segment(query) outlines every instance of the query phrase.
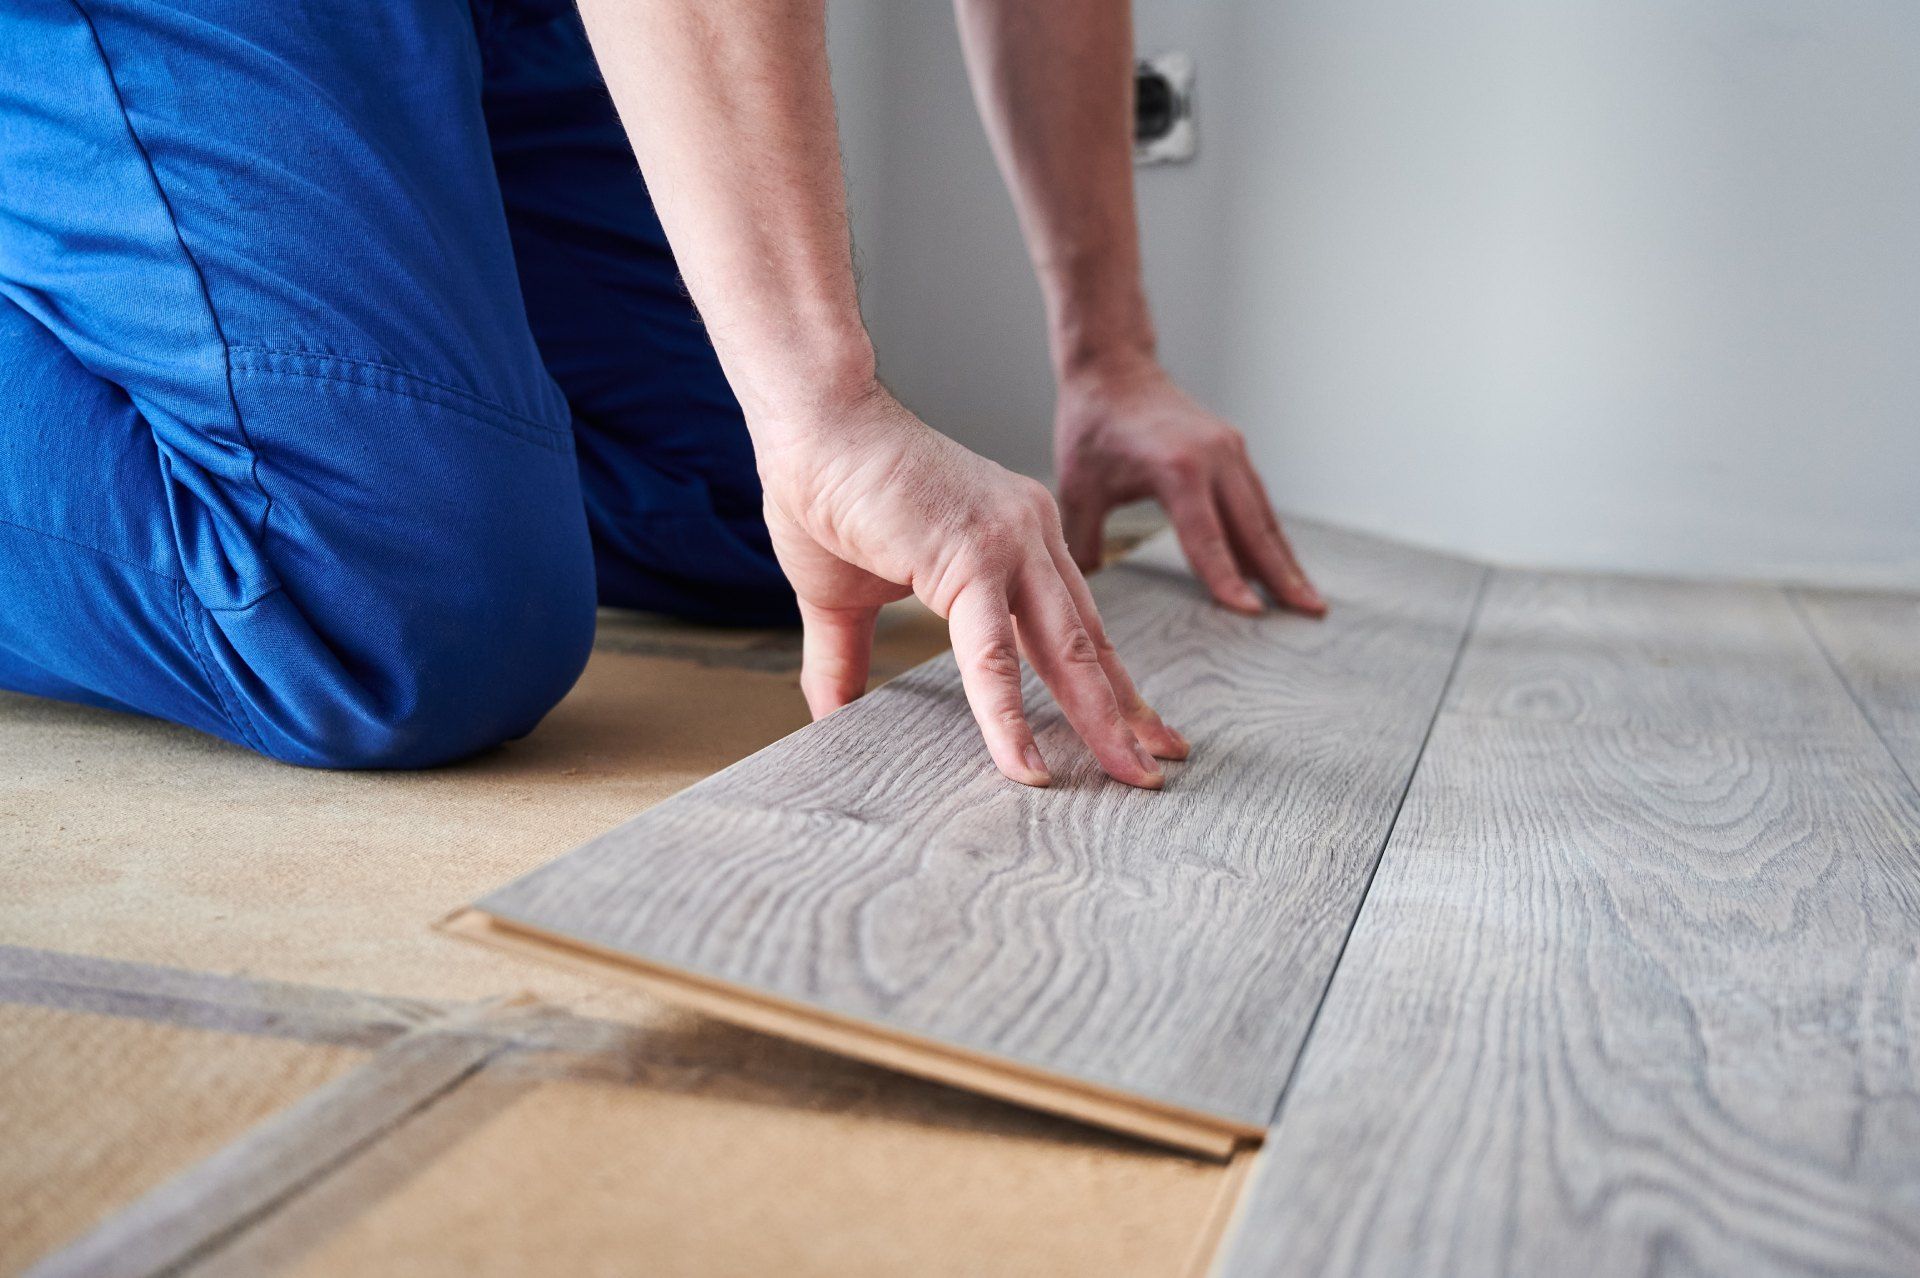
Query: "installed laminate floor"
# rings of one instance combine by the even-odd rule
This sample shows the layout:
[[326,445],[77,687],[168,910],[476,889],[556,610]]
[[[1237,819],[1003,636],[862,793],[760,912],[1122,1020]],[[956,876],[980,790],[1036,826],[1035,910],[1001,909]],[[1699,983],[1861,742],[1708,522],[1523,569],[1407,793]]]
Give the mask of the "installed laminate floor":
[[1863,713],[1901,764],[1909,779],[1920,785],[1920,655],[1920,597],[1879,593],[1798,591],[1792,595]]
[[[1915,1274],[1920,1258],[1920,799],[1780,590],[1498,572],[1266,1149],[1220,1274]],[[1920,695],[1920,609],[1809,597],[1804,601],[1890,733]]]
[[[1920,602],[1910,598],[1496,570],[1318,528],[1301,528],[1302,551],[1335,603],[1329,621],[1236,618],[1208,609],[1164,542],[1099,580],[1103,609],[1152,698],[1203,745],[1160,796],[1108,786],[1082,760],[1051,793],[1002,786],[979,753],[948,664],[936,663],[485,899],[481,908],[518,925],[842,1019],[875,1036],[901,1035],[1248,1134],[1269,1128],[1217,1275],[1920,1273]],[[1051,751],[1070,746],[1036,693]]]

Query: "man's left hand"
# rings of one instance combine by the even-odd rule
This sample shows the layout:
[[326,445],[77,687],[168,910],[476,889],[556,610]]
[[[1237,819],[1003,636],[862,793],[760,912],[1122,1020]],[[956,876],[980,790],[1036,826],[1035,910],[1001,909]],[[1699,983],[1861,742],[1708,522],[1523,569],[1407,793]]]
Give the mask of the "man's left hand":
[[1264,606],[1251,582],[1263,584],[1279,605],[1317,616],[1327,607],[1297,563],[1239,431],[1186,396],[1155,362],[1122,372],[1082,375],[1062,382],[1056,413],[1055,442],[1064,528],[1071,555],[1085,572],[1100,564],[1105,516],[1117,505],[1153,496],[1167,512],[1193,570],[1219,603],[1240,613],[1259,613]]

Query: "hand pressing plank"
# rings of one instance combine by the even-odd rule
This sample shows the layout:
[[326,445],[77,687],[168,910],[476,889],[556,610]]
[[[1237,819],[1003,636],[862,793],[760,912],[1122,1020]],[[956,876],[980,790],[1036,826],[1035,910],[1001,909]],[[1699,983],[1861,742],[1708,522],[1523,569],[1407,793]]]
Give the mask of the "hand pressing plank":
[[1024,652],[1109,775],[1151,789],[1164,781],[1153,755],[1184,757],[1187,745],[1146,706],[1111,648],[1046,492],[945,438],[900,406],[877,382],[872,348],[858,312],[826,55],[822,1],[717,6],[689,0],[584,0],[583,18],[692,298],[698,304],[753,438],[775,548],[798,594],[806,630],[803,683],[815,714],[830,712],[863,690],[877,608],[912,591],[950,621],[968,698],[998,768],[1013,780],[1039,786],[1051,779],[1019,701],[1019,655]]
[[1184,759],[1189,745],[1144,702],[1108,639],[1086,583],[1067,551],[1056,506],[1045,488],[970,452],[927,426],[878,388],[848,408],[833,432],[800,434],[792,443],[762,451],[767,516],[777,555],[798,593],[805,629],[802,686],[816,718],[844,705],[865,689],[877,610],[910,592],[948,621],[966,695],[996,765],[1013,780],[1044,786],[1051,778],[1024,712],[1020,687],[1021,653],[1053,692],[1067,718],[1109,775],[1136,786],[1158,788],[1164,778],[1154,756]]

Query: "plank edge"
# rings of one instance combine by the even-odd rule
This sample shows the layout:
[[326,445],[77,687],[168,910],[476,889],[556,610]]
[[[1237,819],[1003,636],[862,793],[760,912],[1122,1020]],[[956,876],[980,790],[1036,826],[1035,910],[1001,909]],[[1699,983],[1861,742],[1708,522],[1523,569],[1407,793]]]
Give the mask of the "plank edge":
[[868,1024],[548,932],[471,906],[455,910],[433,926],[449,936],[618,982],[726,1022],[899,1072],[1055,1115],[1219,1162],[1227,1162],[1244,1146],[1259,1145],[1265,1129],[1072,1080],[1025,1065]]
[[1232,1226],[1238,1218],[1255,1165],[1264,1147],[1242,1144],[1230,1157],[1181,1278],[1206,1278],[1213,1273],[1224,1249]]

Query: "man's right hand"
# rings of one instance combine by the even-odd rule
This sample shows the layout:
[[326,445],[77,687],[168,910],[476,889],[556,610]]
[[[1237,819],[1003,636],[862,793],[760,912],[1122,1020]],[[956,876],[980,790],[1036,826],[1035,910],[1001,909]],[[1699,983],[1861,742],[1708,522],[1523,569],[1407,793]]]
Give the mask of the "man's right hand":
[[858,305],[827,62],[823,0],[764,5],[713,5],[694,0],[581,0],[580,10],[691,296],[698,306],[753,437],[775,549],[799,597],[805,629],[802,684],[815,715],[827,714],[863,692],[878,608],[911,592],[948,621],[969,701],[998,768],[1014,781],[1043,786],[1051,779],[1021,705],[1022,650],[1106,771],[1122,782],[1151,789],[1164,781],[1154,757],[1184,757],[1188,746],[1145,705],[1108,642],[1084,580],[1065,549],[1057,508],[1042,486],[997,467],[930,429],[879,387]]
[[830,413],[824,429],[756,429],[767,519],[779,560],[797,592],[804,626],[802,688],[817,719],[864,692],[878,609],[911,593],[947,621],[969,704],[997,767],[1012,780],[1039,787],[1052,780],[1023,709],[1020,679],[1023,652],[1108,775],[1129,785],[1157,789],[1165,778],[1155,758],[1185,758],[1189,747],[1142,699],[1108,639],[1084,578],[1067,551],[1054,499],[1040,483],[1014,474],[934,431],[874,382]]

